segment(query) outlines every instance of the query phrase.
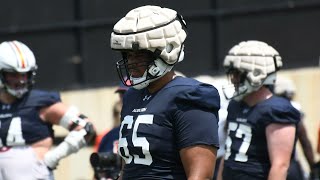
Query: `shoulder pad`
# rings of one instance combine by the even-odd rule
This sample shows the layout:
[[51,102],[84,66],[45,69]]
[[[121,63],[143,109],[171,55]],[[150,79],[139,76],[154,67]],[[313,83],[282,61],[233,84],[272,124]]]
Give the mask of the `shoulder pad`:
[[203,83],[199,83],[194,85],[186,86],[186,89],[178,92],[177,94],[176,101],[178,104],[182,105],[195,106],[203,108],[212,111],[216,111],[220,109],[220,98],[219,94],[217,90],[214,86],[207,84]]
[[32,90],[26,98],[26,103],[30,106],[38,106],[40,107],[45,106],[49,106],[56,103],[61,101],[60,94],[57,92],[51,92],[36,90]]
[[265,122],[263,122],[267,125],[272,123],[291,124],[295,124],[299,123],[300,119],[301,116],[299,111],[291,105],[290,101],[280,97],[273,97],[267,104],[260,108],[263,110],[263,118]]

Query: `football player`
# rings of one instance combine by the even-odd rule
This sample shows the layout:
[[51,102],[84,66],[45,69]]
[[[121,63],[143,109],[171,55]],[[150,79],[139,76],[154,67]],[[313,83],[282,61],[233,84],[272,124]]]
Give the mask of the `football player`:
[[[285,180],[287,176],[287,172],[295,145],[295,137],[297,124],[299,123],[300,115],[299,111],[295,109],[287,99],[273,95],[271,89],[275,82],[276,78],[276,73],[282,66],[282,60],[278,53],[274,48],[263,42],[259,41],[245,41],[233,46],[225,58],[223,64],[227,71],[227,74],[230,79],[231,83],[228,87],[224,86],[227,98],[231,98],[228,108],[227,124],[228,130],[228,136],[226,142],[226,149],[224,161],[223,178],[225,180],[237,179],[238,180],[254,180],[258,179],[279,180]],[[234,89],[231,92],[229,88]]]
[[182,17],[174,10],[157,6],[142,6],[132,10],[124,17],[115,24],[111,37],[111,48],[121,52],[123,59],[117,62],[118,73],[124,84],[131,87],[123,97],[123,107],[121,113],[121,122],[118,153],[123,157],[123,167],[120,179],[212,179],[216,156],[216,152],[219,145],[218,136],[218,112],[220,105],[220,98],[218,92],[212,85],[204,84],[192,79],[174,75],[173,66],[184,58],[184,43],[187,36],[186,31],[186,25]]
[[[61,102],[60,95],[55,92],[50,92],[32,89],[37,68],[36,61],[33,52],[24,44],[18,41],[7,41],[0,44],[0,123],[0,180],[17,180],[54,179],[52,170],[55,169],[61,159],[71,154],[76,152],[87,144],[94,136],[95,132],[92,125],[85,116],[80,114],[76,107],[69,107]],[[54,135],[52,125],[59,125],[71,131],[60,145],[51,150]]]

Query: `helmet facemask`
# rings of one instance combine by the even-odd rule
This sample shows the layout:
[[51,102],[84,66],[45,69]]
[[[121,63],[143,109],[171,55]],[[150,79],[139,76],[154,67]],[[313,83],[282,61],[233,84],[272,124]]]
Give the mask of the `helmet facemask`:
[[240,70],[234,69],[229,69],[227,73],[228,81],[229,81],[228,85],[225,85],[222,87],[224,95],[225,95],[226,99],[230,100],[231,99],[236,99],[234,100],[242,99],[248,90],[247,85],[247,81],[246,79],[247,73],[243,72],[238,71]]
[[[141,50],[137,51],[125,52],[122,53],[123,59],[117,62],[117,71],[120,78],[123,84],[127,86],[132,87],[136,89],[141,89],[146,87],[152,82],[158,79],[168,72],[172,69],[173,65],[169,65],[164,62],[157,54],[147,50]],[[142,56],[145,56],[144,60],[133,60],[133,62],[129,62],[128,58],[128,54],[131,54],[129,53],[146,54]],[[135,58],[134,56],[133,59]]]

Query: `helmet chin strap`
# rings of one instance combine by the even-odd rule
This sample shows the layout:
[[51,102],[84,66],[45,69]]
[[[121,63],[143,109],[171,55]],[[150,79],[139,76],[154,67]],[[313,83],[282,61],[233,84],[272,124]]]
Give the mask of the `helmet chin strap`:
[[262,84],[258,86],[252,86],[248,80],[247,78],[244,82],[244,84],[240,87],[239,88],[238,95],[233,98],[237,101],[240,101],[247,95],[252,92],[256,91],[261,87],[262,87],[263,84]]
[[157,58],[154,62],[145,72],[142,77],[136,78],[130,77],[131,81],[137,85],[133,85],[133,88],[138,89],[142,89],[146,87],[152,82],[158,79],[163,76],[170,71],[173,67],[173,64],[172,66],[168,65],[165,63],[159,58]]
[[148,86],[150,82],[149,81],[148,79],[147,81],[147,71],[145,71],[142,77],[136,78],[135,78],[131,76],[130,77],[130,81],[133,83],[130,83],[134,85],[132,87],[135,89],[139,90],[144,88]]
[[236,88],[233,84],[231,85],[227,85],[223,86],[223,92],[227,100],[228,99],[234,99],[236,101],[240,101],[248,94],[258,89],[259,89],[259,87],[255,87],[251,86],[247,79],[246,79],[242,85],[238,87],[238,90],[236,90]]
[[235,91],[235,94],[233,99],[236,101],[241,101],[245,96],[246,94],[247,96],[248,92],[247,94],[248,90],[247,86],[244,85],[244,86],[239,87],[239,91]]
[[248,79],[245,80],[244,83],[239,89],[238,93],[236,92],[235,91],[235,95],[236,93],[239,94],[234,96],[234,100],[239,101],[241,101],[244,97],[250,93],[258,90],[264,85],[273,85],[275,81],[276,75],[276,73],[271,73],[273,74],[268,75],[266,79],[260,84],[262,85],[255,86],[251,85]]

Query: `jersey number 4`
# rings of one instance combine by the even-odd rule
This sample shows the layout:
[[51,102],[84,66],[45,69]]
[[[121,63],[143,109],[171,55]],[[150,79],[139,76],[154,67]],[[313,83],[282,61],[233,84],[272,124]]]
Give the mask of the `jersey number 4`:
[[248,157],[246,154],[249,148],[251,141],[252,135],[252,131],[251,127],[243,124],[239,124],[234,122],[229,122],[228,127],[228,136],[226,140],[226,147],[225,160],[227,160],[231,154],[231,150],[232,140],[230,136],[230,132],[232,131],[235,132],[235,137],[237,138],[241,138],[242,140],[242,142],[238,150],[238,153],[235,154],[235,161],[243,162],[247,162],[248,161]]
[[[21,118],[19,117],[15,117],[13,118],[12,119],[9,128],[7,138],[6,137],[7,146],[24,145],[25,143],[25,139],[23,137],[21,125]],[[3,145],[1,138],[0,141],[0,147],[4,146]]]
[[[138,129],[140,124],[153,124],[153,115],[142,115],[138,116],[134,124],[134,120],[133,116],[126,116],[121,124],[118,151],[120,155],[125,160],[126,164],[132,163],[132,159],[135,164],[151,165],[152,161],[152,157],[149,150],[149,143],[145,137],[138,137],[137,134]],[[132,138],[132,142],[134,147],[136,148],[142,149],[142,153],[145,157],[141,157],[137,154],[135,154],[129,153],[128,144],[127,138],[123,138],[122,131],[124,127],[124,125],[127,125],[127,129],[132,129],[133,127]],[[120,151],[122,147],[123,151]]]

